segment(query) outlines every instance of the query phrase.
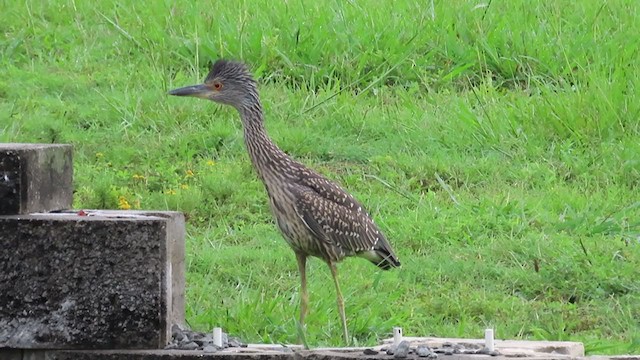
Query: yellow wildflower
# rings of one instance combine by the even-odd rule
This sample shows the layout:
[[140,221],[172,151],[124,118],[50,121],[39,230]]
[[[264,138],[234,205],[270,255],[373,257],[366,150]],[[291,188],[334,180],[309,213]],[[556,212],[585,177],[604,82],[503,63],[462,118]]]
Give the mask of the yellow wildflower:
[[209,166],[211,166],[215,165],[215,162],[212,160],[207,160],[206,164]]
[[190,170],[186,170],[186,176],[184,177],[192,177],[194,176],[194,172],[193,171],[189,169]]
[[104,157],[104,154],[101,152],[96,152],[95,155],[96,158],[100,158]]
[[145,177],[143,175],[135,174],[132,176],[133,180],[140,181],[144,181],[145,179]]
[[181,184],[180,187],[181,189],[185,190],[189,188],[190,187],[186,184]]
[[119,195],[118,200],[119,206],[118,204],[119,209],[126,210],[132,209],[131,208],[131,206],[128,201],[124,196],[120,196]]
[[167,191],[166,189],[164,193],[168,195],[175,195],[176,193],[177,192],[173,189],[168,189]]

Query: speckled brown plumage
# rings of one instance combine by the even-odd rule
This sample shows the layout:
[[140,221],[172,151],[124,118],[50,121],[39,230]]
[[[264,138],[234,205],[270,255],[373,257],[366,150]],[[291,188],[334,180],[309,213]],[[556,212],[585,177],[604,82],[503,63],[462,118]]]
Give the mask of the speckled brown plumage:
[[306,276],[306,257],[311,256],[321,258],[330,266],[335,283],[345,339],[348,343],[344,306],[337,278],[336,263],[349,256],[362,256],[384,270],[401,265],[386,239],[362,205],[338,185],[294,160],[277,147],[268,136],[264,126],[263,113],[255,81],[248,70],[242,63],[220,60],[215,63],[204,84],[173,90],[172,95],[200,97],[233,106],[239,111],[243,125],[245,143],[255,170],[264,184],[270,200],[270,205],[278,226],[287,242],[295,252],[298,261],[302,285],[300,322],[304,323],[307,305]]

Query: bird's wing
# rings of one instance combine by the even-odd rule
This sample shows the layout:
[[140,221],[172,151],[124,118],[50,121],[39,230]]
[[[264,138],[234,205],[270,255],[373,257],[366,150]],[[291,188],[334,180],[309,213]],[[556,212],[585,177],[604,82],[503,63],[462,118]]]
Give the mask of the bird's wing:
[[358,213],[363,213],[368,216],[367,212],[361,204],[350,194],[333,182],[321,176],[310,171],[306,170],[306,173],[300,179],[300,184],[311,189],[322,197],[328,200]]
[[349,194],[338,186],[326,179],[318,177],[305,179],[313,186],[302,186],[297,196],[296,209],[298,215],[317,239],[325,242],[329,250],[336,253],[336,258],[363,253],[370,253],[366,258],[384,268],[400,265],[390,245],[371,218],[358,202]]

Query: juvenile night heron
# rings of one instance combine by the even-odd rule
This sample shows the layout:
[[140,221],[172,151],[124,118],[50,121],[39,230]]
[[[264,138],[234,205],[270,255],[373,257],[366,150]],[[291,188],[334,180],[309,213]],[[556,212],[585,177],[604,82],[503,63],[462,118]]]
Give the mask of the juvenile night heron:
[[192,96],[232,106],[238,111],[243,124],[245,144],[256,172],[264,184],[269,197],[271,209],[284,238],[296,254],[301,280],[300,324],[303,328],[307,312],[308,300],[306,277],[306,260],[308,256],[318,257],[328,264],[334,281],[345,342],[349,342],[343,299],[339,285],[336,263],[348,256],[361,256],[385,270],[401,265],[390,245],[363,206],[341,187],[291,158],[270,139],[264,127],[263,113],[256,82],[244,64],[225,60],[217,60],[203,84],[174,89],[169,94],[179,96]]

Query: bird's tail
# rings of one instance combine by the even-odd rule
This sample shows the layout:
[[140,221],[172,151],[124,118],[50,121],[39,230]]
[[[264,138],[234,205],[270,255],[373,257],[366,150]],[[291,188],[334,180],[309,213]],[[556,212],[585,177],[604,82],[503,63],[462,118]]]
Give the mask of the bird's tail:
[[359,255],[368,260],[380,268],[384,270],[388,270],[397,267],[402,266],[400,262],[389,246],[382,246],[373,250],[367,251]]
[[388,270],[396,267],[400,267],[401,263],[400,263],[398,258],[392,253],[387,253],[383,251],[378,250],[377,253],[379,260],[373,263],[383,270]]

